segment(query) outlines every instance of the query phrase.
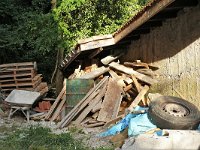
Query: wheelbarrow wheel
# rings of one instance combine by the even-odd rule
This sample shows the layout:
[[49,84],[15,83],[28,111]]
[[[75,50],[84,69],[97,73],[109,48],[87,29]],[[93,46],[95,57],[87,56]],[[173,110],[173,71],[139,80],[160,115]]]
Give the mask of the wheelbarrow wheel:
[[148,117],[151,121],[153,123],[158,127],[162,129],[197,129],[198,126],[200,122],[200,113],[197,107],[191,103],[183,99],[177,97],[167,96],[160,96],[150,103],[148,113]]

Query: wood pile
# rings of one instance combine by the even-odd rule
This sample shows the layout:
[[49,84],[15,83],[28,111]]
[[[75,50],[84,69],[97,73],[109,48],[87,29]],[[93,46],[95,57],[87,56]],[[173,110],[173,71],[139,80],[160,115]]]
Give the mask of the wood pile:
[[98,67],[91,71],[80,70],[80,68],[73,73],[70,77],[71,79],[75,78],[86,79],[101,79],[86,95],[58,124],[58,128],[62,128],[68,126],[73,120],[75,124],[90,128],[100,126],[106,126],[111,123],[116,121],[123,117],[126,113],[131,113],[136,106],[140,105],[147,106],[149,101],[145,96],[149,89],[151,85],[157,83],[156,76],[158,75],[153,71],[159,69],[156,67],[140,61],[135,62],[125,62],[124,64],[120,64],[116,62],[109,62],[107,66]]
[[42,95],[48,91],[48,87],[46,82],[42,82],[42,76],[41,74],[37,74],[37,67],[35,62],[25,62],[21,63],[17,63],[5,64],[0,65],[0,85],[1,91],[7,95],[9,95],[10,92],[15,89],[26,90],[40,92]]

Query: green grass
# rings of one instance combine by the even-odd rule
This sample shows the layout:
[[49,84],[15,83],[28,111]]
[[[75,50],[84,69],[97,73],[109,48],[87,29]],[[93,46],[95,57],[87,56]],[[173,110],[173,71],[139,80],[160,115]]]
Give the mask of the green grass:
[[[33,127],[22,129],[17,129],[16,131],[9,133],[9,135],[3,138],[0,138],[0,150],[89,150],[92,149],[87,147],[80,141],[74,140],[70,133],[54,134],[51,132],[49,128],[37,127],[31,126]],[[99,148],[96,150],[109,150],[109,148]]]

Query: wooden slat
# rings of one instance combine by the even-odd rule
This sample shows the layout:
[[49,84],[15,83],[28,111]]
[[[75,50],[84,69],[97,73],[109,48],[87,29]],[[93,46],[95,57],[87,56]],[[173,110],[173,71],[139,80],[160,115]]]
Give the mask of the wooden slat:
[[139,83],[134,75],[131,76],[133,81],[138,93],[141,91],[141,84]]
[[98,103],[102,98],[104,95],[106,91],[107,85],[106,83],[98,95],[94,98],[89,106],[83,110],[83,111],[78,117],[75,121],[75,124],[80,124],[83,120],[88,114]]
[[134,71],[132,68],[126,67],[123,65],[119,64],[115,62],[113,62],[109,64],[109,66],[120,71],[130,75],[133,75],[140,80],[151,85],[152,84],[156,83],[158,82],[154,79],[152,79],[152,78],[137,72],[138,71]]
[[128,108],[128,110],[127,108],[128,112],[132,112],[134,109],[139,103],[142,99],[149,89],[149,86],[145,85],[143,88],[134,100]]
[[121,101],[121,97],[122,91],[121,87],[119,87],[115,81],[111,78],[110,77],[108,84],[107,90],[105,94],[104,99],[103,101],[101,110],[99,111],[99,115],[97,119],[98,121],[102,121],[107,122],[112,119],[116,118],[117,116],[115,112],[118,108],[119,106],[120,108],[119,101]]
[[50,120],[50,121],[54,121],[59,115],[61,111],[61,110],[63,107],[66,101],[66,95],[64,95],[62,100],[56,109],[56,110]]
[[53,112],[57,106],[63,96],[66,92],[66,86],[64,86],[62,90],[59,94],[55,101],[46,115],[45,118],[47,120],[50,118]]

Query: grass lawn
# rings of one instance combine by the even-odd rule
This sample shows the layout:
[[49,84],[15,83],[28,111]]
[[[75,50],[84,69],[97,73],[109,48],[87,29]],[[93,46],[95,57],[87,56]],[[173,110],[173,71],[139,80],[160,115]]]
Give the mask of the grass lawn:
[[[3,136],[0,137],[0,150],[92,150],[92,149],[86,146],[80,141],[75,140],[71,135],[70,133],[55,134],[51,132],[50,128],[46,128],[38,126],[37,127],[33,126],[31,127],[22,129],[18,129],[11,132],[7,133],[7,135]],[[95,150],[110,150],[113,148],[99,148]]]

